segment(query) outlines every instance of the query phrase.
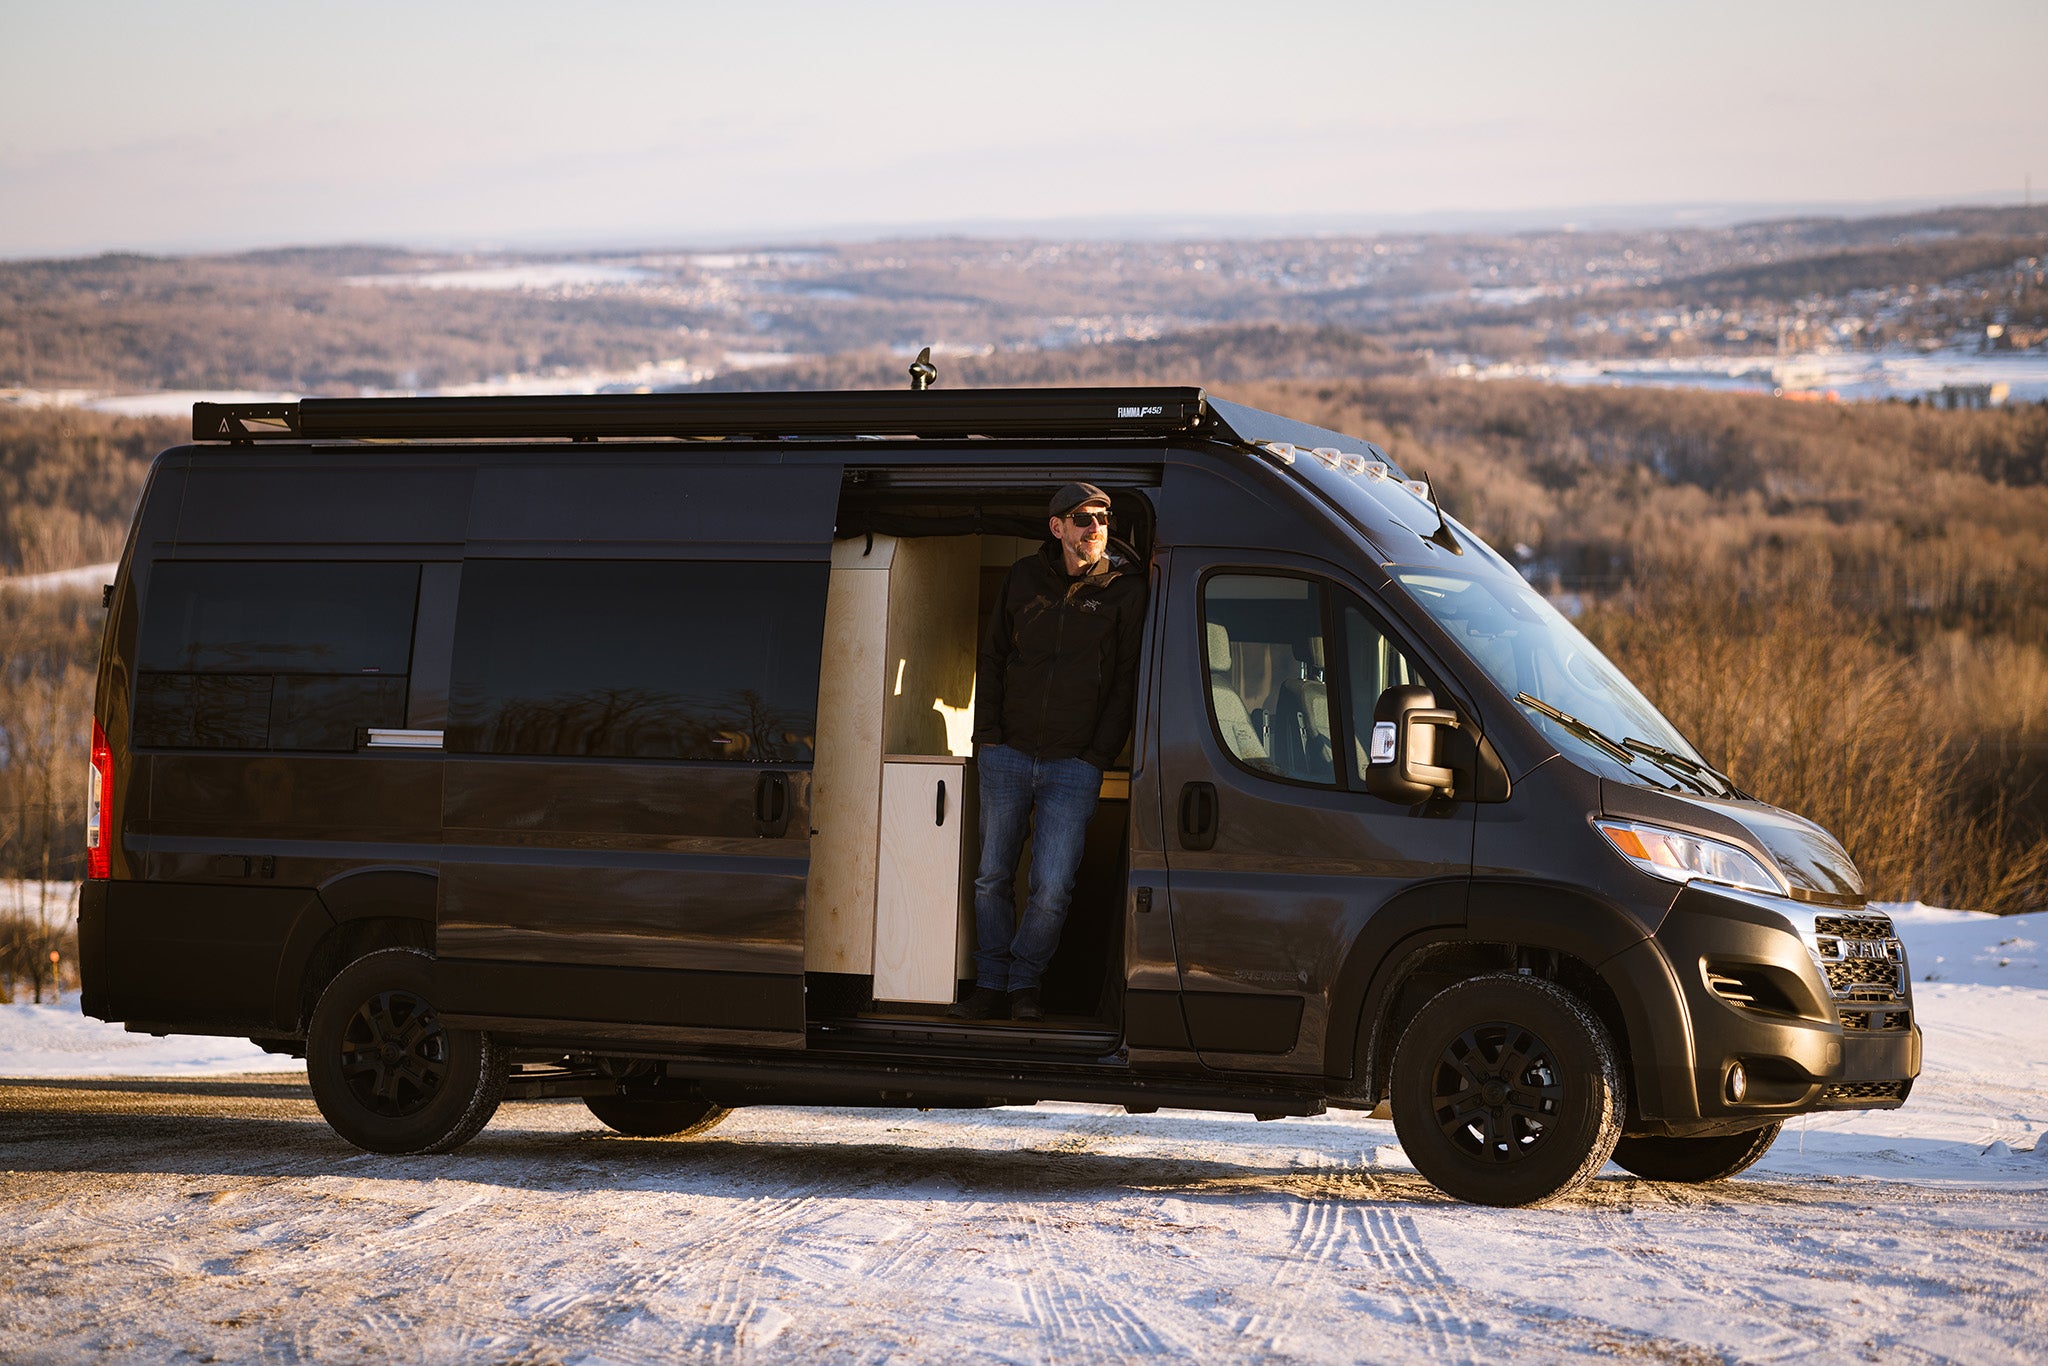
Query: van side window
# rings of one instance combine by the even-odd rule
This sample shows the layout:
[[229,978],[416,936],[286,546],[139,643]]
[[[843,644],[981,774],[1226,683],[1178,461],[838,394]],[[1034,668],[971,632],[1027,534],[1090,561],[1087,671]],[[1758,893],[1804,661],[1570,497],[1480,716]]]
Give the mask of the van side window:
[[1322,585],[1308,579],[1276,575],[1220,574],[1206,580],[1203,598],[1203,623],[1212,718],[1223,745],[1241,763],[1255,771],[1304,783],[1338,785],[1327,679]]
[[[1347,593],[1343,612],[1348,704],[1354,738],[1350,778],[1354,786],[1362,789],[1367,757],[1363,744],[1378,697],[1388,687],[1429,681],[1370,616]],[[1438,705],[1448,705],[1441,694]]]
[[414,563],[236,562],[166,562],[154,565],[137,657],[135,745],[212,749],[353,750],[361,727],[403,725],[420,567]]
[[458,607],[446,747],[450,752],[764,762],[807,762],[813,757],[820,646],[830,566],[822,562],[469,560],[464,568]]

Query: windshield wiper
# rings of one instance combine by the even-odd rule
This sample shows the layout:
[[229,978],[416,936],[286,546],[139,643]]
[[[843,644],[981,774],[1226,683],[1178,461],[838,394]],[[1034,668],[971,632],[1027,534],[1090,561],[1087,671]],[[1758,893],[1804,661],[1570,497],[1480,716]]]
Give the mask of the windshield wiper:
[[1699,766],[1667,750],[1630,738],[1617,742],[1591,725],[1525,692],[1519,692],[1516,700],[1557,722],[1575,734],[1604,750],[1623,763],[1632,767],[1637,759],[1647,759],[1656,764],[1681,784],[1705,795],[1723,795],[1701,779]]
[[1633,737],[1625,737],[1621,743],[1626,747],[1649,758],[1680,776],[1690,775],[1714,780],[1723,790],[1715,794],[1742,798],[1746,796],[1727,775],[1712,767],[1685,757],[1670,750]]
[[1634,752],[1615,741],[1591,725],[1525,692],[1518,692],[1516,700],[1562,725],[1571,732],[1603,749],[1625,764],[1630,764],[1637,756]]

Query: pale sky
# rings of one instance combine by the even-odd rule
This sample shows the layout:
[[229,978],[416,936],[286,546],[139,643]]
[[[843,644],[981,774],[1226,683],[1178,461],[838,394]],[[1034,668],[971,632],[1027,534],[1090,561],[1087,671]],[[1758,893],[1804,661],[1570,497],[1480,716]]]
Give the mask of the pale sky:
[[1687,204],[1865,204],[1879,201],[2010,202],[2048,194],[2048,4],[2042,0],[1494,3],[943,2],[939,0],[550,3],[0,0],[0,256],[352,242],[422,245],[735,243],[797,234],[1083,220],[1311,219]]

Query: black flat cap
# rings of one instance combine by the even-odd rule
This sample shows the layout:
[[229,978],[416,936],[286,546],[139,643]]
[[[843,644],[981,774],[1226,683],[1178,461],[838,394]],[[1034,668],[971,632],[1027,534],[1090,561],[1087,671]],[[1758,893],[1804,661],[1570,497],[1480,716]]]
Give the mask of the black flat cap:
[[1110,507],[1112,500],[1104,490],[1090,483],[1078,482],[1065,485],[1055,494],[1049,505],[1049,515],[1056,517],[1063,517],[1075,510],[1091,503],[1099,503],[1106,508]]

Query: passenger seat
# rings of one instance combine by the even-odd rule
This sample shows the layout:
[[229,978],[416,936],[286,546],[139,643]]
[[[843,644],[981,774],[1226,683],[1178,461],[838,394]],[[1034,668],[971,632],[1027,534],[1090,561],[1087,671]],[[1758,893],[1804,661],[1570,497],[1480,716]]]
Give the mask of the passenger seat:
[[1213,707],[1220,733],[1226,745],[1237,758],[1264,770],[1272,770],[1267,749],[1253,724],[1243,699],[1233,682],[1233,650],[1227,630],[1219,623],[1211,622],[1206,625],[1207,656]]

